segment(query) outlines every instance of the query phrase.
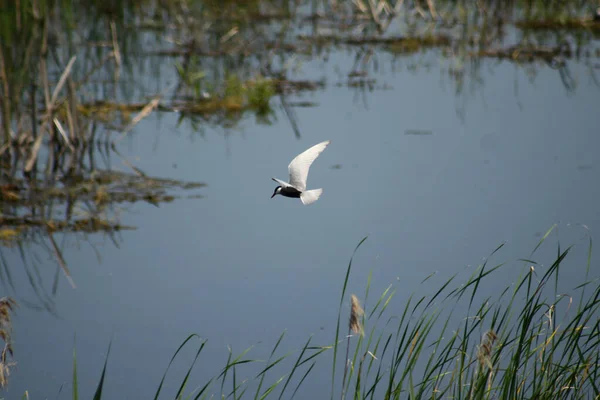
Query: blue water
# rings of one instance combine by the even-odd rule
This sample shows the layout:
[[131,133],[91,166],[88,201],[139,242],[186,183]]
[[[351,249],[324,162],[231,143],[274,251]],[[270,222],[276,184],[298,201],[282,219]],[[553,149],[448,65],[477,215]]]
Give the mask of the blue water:
[[[350,72],[353,56],[344,52],[333,53],[328,64],[309,63],[303,67],[303,76],[327,78],[327,88],[300,98],[317,102],[317,107],[295,109],[302,136],[298,139],[275,98],[276,120],[271,126],[258,124],[249,115],[234,129],[208,127],[202,136],[187,123],[177,126],[178,114],[153,115],[143,120],[120,146],[120,151],[147,175],[207,183],[200,199],[181,199],[157,207],[143,203],[127,206],[121,213],[121,223],[138,227],[118,235],[118,249],[107,236],[91,235],[85,240],[57,235],[78,288],[72,289],[61,275],[54,305],[56,316],[21,304],[14,321],[15,368],[5,398],[19,398],[27,389],[31,399],[54,398],[70,398],[75,334],[81,398],[90,398],[99,379],[108,344],[112,340],[105,391],[106,398],[148,398],[153,395],[173,352],[191,332],[208,339],[189,388],[201,385],[225,365],[230,344],[235,354],[259,342],[249,358],[265,358],[281,333],[288,330],[280,353],[301,347],[312,333],[316,344],[332,343],[342,282],[353,249],[364,236],[369,237],[356,256],[347,292],[363,295],[369,271],[373,271],[371,290],[375,298],[391,283],[398,291],[389,313],[400,313],[411,291],[428,294],[454,272],[471,273],[500,243],[507,244],[493,260],[501,262],[528,256],[547,229],[557,222],[558,227],[536,259],[547,267],[556,251],[556,242],[577,245],[567,261],[563,284],[570,289],[583,277],[588,238],[600,229],[598,170],[600,166],[598,123],[599,87],[592,83],[587,66],[570,61],[569,65],[578,85],[571,93],[562,84],[557,71],[540,65],[533,81],[521,66],[482,60],[478,83],[458,95],[445,67],[438,64],[415,70],[406,67],[420,59],[412,56],[403,63],[380,54],[381,69],[371,76],[391,88],[363,93],[334,83],[344,81],[334,71]],[[275,186],[271,176],[287,180],[287,164],[297,153],[328,138],[333,141],[312,166],[307,187],[325,189],[320,201],[305,207],[296,199],[270,197]],[[305,383],[301,397],[307,398],[330,392],[330,353]],[[16,285],[16,300],[36,302],[16,252],[6,252]],[[172,397],[195,351],[190,347],[175,365],[165,398]],[[508,286],[526,266],[513,261],[485,290]],[[40,249],[38,265],[48,293],[56,270],[55,262]],[[594,254],[591,274],[597,277],[600,271]],[[435,277],[421,286],[422,279],[435,272]],[[130,172],[116,159],[113,167]],[[406,134],[413,129],[428,132],[422,135]]]

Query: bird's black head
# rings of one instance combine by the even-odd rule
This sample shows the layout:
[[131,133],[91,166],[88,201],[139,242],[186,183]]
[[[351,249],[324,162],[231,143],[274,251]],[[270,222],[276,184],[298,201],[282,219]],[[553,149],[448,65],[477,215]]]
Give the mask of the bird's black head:
[[281,186],[277,186],[274,191],[271,197],[272,198],[276,195],[280,193],[281,191]]

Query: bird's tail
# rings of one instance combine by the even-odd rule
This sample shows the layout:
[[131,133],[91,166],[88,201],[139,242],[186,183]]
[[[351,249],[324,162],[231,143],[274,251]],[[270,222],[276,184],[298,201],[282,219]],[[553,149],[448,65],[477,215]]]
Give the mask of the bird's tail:
[[305,191],[301,193],[300,198],[302,202],[304,205],[308,205],[313,203],[318,200],[322,193],[323,193],[323,189],[315,189],[313,190]]

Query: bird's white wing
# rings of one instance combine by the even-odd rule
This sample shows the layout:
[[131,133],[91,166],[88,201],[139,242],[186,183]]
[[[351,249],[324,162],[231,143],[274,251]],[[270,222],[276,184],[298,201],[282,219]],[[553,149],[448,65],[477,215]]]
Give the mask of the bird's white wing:
[[273,180],[278,183],[278,184],[284,188],[291,186],[289,183],[283,181],[273,177],[272,180]]
[[329,144],[331,140],[327,140],[312,147],[295,157],[288,166],[289,176],[289,183],[300,191],[304,191],[306,188],[307,176],[311,165],[314,161],[324,150]]

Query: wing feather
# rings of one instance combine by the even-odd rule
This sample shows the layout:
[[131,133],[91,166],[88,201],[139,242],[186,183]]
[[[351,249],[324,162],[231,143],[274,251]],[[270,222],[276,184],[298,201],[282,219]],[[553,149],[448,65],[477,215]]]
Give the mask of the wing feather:
[[314,161],[325,149],[330,144],[330,140],[328,140],[315,145],[294,158],[288,166],[289,176],[289,184],[301,191],[305,191],[308,173],[311,165]]
[[276,182],[281,186],[284,188],[291,186],[289,183],[283,181],[273,177],[272,180]]

